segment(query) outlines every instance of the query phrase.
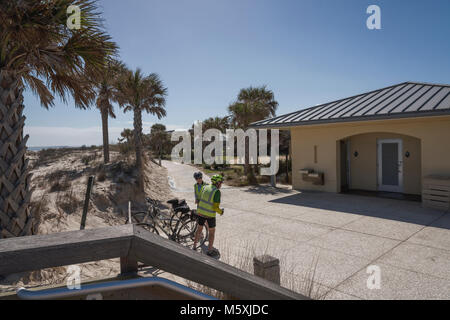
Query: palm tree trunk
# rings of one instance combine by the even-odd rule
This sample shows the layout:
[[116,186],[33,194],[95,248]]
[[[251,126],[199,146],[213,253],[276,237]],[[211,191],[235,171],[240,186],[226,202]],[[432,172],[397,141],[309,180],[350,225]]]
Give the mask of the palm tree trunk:
[[135,143],[136,161],[136,165],[138,172],[138,181],[139,189],[144,193],[144,177],[142,157],[142,152],[143,148],[142,143],[142,114],[140,109],[135,107],[134,112],[134,137]]
[[0,73],[0,238],[5,238],[31,235],[33,231],[33,219],[29,205],[31,197],[30,184],[31,175],[28,172],[28,161],[25,157],[28,135],[23,138],[23,130],[25,119],[22,113],[24,108],[22,92],[23,88],[13,73],[2,70]]
[[160,145],[159,152],[159,166],[163,165],[162,164],[162,145]]
[[103,144],[104,158],[104,162],[105,164],[109,163],[110,159],[109,146],[109,141],[108,122],[108,112],[105,108],[101,109],[102,124],[103,136]]
[[248,183],[253,185],[257,183],[254,170],[255,165],[250,164],[250,155],[249,151],[250,147],[249,142],[250,144],[250,139],[246,137],[245,150],[245,158],[244,173],[247,178]]

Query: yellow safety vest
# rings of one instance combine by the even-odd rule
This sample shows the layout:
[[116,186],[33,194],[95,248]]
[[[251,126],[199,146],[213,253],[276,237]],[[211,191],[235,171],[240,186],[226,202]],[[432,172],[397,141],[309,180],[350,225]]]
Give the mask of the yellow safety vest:
[[196,183],[194,186],[195,196],[195,200],[199,200],[200,198],[201,191],[203,187],[205,184],[200,185]]
[[198,207],[197,211],[200,215],[212,218],[216,217],[216,212],[213,207],[214,203],[213,204],[214,195],[218,190],[215,186],[211,185],[205,185],[202,189],[200,194]]

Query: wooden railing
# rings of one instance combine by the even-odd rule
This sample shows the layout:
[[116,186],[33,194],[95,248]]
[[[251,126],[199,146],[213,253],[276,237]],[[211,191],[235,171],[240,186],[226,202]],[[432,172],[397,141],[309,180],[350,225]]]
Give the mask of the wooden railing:
[[239,299],[263,300],[286,299],[293,299],[302,300],[307,298],[273,283],[191,250],[173,242],[133,225],[70,232],[0,240],[0,275],[6,275],[54,267],[71,265],[120,257],[122,272],[137,272],[137,262],[141,262],[181,277],[207,286],[228,294]]

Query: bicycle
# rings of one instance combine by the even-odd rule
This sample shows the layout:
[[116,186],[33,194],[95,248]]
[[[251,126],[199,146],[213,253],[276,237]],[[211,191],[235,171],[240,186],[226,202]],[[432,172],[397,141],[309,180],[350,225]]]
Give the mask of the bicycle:
[[[195,210],[191,210],[187,205],[183,210],[177,210],[173,209],[171,215],[163,214],[158,206],[158,201],[148,198],[147,199],[148,207],[147,211],[142,211],[131,213],[132,223],[141,227],[155,234],[160,235],[161,230],[167,238],[192,249],[194,242],[195,234],[197,230],[197,217]],[[204,228],[199,242],[199,246],[202,246],[208,238],[208,230]],[[170,204],[175,200],[167,202]]]

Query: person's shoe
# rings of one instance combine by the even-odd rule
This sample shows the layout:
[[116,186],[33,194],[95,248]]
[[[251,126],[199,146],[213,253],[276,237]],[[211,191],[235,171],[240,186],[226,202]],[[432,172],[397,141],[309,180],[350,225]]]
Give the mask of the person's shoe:
[[214,248],[214,249],[208,251],[207,254],[207,255],[211,257],[215,257],[219,255],[219,251],[218,250]]

